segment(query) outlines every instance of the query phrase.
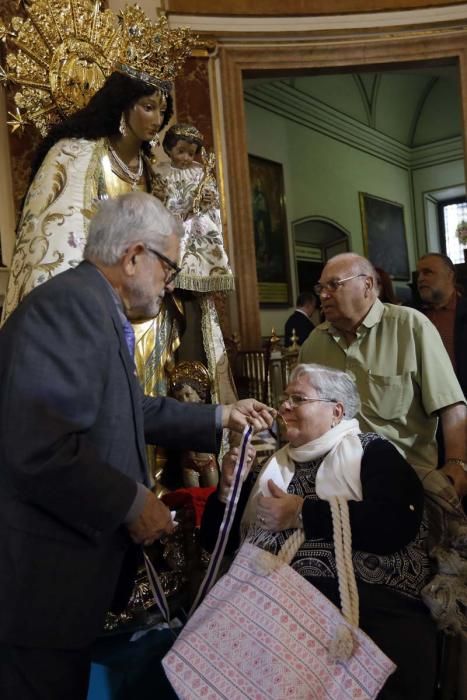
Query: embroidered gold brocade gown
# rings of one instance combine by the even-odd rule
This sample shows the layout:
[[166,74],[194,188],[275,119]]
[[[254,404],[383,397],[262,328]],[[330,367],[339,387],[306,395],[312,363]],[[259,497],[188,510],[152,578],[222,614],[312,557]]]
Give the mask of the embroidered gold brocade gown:
[[[169,308],[169,302],[165,300],[157,317],[149,320],[133,323],[136,341],[135,352],[135,362],[139,379],[145,394],[155,396],[167,394],[167,376],[174,367],[174,354],[180,343],[177,325]],[[126,180],[120,177],[112,167],[111,160],[108,154],[104,154],[102,158],[102,167],[106,193],[108,197],[114,197],[136,190],[150,192],[149,173],[149,167],[146,162],[143,175],[135,186]],[[159,483],[166,460],[165,451],[151,447],[147,447],[147,456],[150,473],[154,481],[157,494],[161,496],[165,489]],[[174,299],[172,306],[172,311],[176,303]]]
[[[173,368],[173,355],[179,344],[179,338],[177,330],[172,320],[166,303],[164,303],[157,318],[132,324],[136,338],[135,361],[139,378],[145,393],[152,396],[163,395],[167,394],[167,373]],[[102,168],[105,185],[105,190],[108,197],[114,197],[136,190],[148,192],[150,188],[148,178],[147,165],[146,170],[136,186],[121,178],[112,168],[109,156],[105,153],[102,158]]]

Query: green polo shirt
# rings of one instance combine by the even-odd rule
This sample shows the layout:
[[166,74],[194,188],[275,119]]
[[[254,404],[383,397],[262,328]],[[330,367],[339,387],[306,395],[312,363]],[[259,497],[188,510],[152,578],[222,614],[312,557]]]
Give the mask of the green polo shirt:
[[386,437],[393,443],[413,466],[432,470],[437,464],[437,446],[435,437],[438,420],[436,413],[439,409],[465,400],[448,355],[436,328],[424,315],[413,309],[382,303],[377,299],[358,329],[355,341],[349,347],[343,334],[328,322],[321,323],[302,345],[299,357],[300,362],[312,362],[346,371],[356,382],[361,400],[361,411],[358,417],[362,431],[373,431]]

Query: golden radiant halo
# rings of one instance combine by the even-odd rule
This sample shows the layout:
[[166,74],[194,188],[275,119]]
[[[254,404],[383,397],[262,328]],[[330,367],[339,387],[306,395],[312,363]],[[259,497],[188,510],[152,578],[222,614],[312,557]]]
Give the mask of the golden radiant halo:
[[17,107],[14,113],[8,111],[8,116],[12,117],[12,119],[7,121],[7,123],[11,128],[12,133],[15,133],[18,129],[22,134],[24,131],[24,129],[28,122],[24,119],[19,109]]
[[61,112],[68,115],[78,109],[85,107],[89,100],[102,86],[111,67],[108,61],[104,55],[99,55],[89,43],[72,38],[66,40],[54,53],[50,66],[49,78],[51,91],[54,100]]
[[[0,37],[7,46],[6,56],[7,70],[0,71],[0,81],[9,83],[16,88],[15,98],[22,124],[33,123],[44,136],[52,124],[82,108],[102,86],[108,76],[117,70],[144,81],[165,92],[170,89],[171,82],[180,71],[196,40],[188,29],[170,30],[164,16],[156,23],[151,22],[139,6],[127,6],[117,16],[110,10],[100,11],[100,0],[32,0],[24,5],[25,17],[13,17],[9,27],[0,21]],[[15,115],[15,125],[20,118]]]
[[211,381],[209,373],[204,364],[196,360],[190,361],[182,361],[176,365],[170,374],[170,378],[169,380],[172,393],[176,386],[193,380],[202,387],[202,390],[208,395],[211,389]]

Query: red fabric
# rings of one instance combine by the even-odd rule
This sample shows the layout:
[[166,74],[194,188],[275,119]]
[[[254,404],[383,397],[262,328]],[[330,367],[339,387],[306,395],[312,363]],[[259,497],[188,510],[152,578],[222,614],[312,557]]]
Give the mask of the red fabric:
[[177,510],[183,508],[189,508],[194,511],[195,527],[200,527],[202,517],[207,499],[217,489],[214,487],[191,487],[189,488],[181,488],[163,495],[161,500],[172,510]]
[[436,327],[441,337],[452,362],[454,369],[456,369],[455,355],[454,338],[455,320],[456,312],[457,296],[454,292],[447,303],[443,306],[436,308],[424,308],[423,311]]

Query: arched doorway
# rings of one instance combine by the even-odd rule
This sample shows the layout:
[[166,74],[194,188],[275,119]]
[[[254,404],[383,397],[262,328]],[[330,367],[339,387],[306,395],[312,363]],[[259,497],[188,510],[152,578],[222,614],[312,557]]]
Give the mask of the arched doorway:
[[316,216],[310,216],[292,222],[292,226],[294,242],[297,286],[299,292],[310,290],[318,280],[323,266],[330,258],[337,254],[349,251],[349,233],[336,222],[329,219]]

